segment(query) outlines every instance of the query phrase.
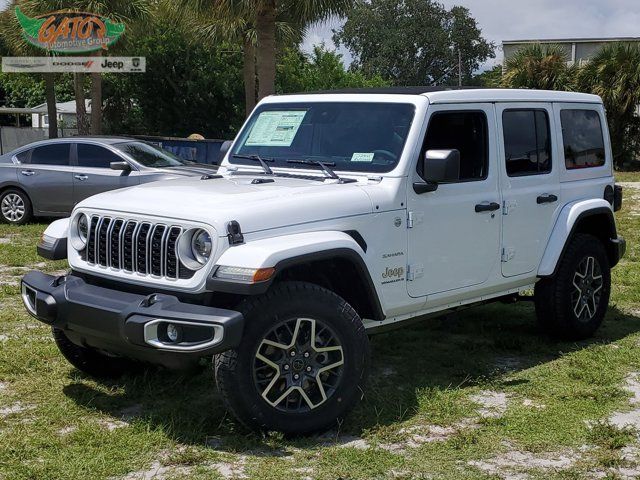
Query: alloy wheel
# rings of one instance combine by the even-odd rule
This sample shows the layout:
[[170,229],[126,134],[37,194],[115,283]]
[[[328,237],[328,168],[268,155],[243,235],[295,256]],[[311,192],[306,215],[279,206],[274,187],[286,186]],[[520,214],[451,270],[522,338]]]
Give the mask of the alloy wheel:
[[8,193],[2,200],[0,207],[3,217],[10,222],[18,222],[22,220],[26,211],[26,207],[24,201],[20,195],[13,193]]
[[574,274],[573,281],[574,290],[572,292],[572,307],[577,319],[581,321],[589,321],[595,316],[599,306],[604,283],[601,268],[596,258],[592,256],[586,256],[579,264]]
[[306,318],[297,318],[282,322],[269,331],[260,344],[254,357],[254,382],[262,398],[274,408],[289,413],[300,413],[315,409],[328,400],[336,391],[342,379],[344,363],[344,352],[336,334],[329,326],[318,320]]

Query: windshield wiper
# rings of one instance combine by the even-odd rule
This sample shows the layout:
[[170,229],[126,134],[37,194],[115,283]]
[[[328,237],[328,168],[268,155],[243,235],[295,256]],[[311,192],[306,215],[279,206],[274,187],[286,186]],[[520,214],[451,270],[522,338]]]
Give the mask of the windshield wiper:
[[334,179],[342,181],[342,179],[329,167],[331,166],[335,167],[337,165],[333,162],[323,162],[316,160],[303,160],[291,159],[286,161],[289,163],[294,164],[315,165],[321,167],[324,172],[330,179]]
[[253,155],[233,154],[232,157],[234,158],[238,158],[250,160],[259,162],[264,171],[265,175],[274,175],[272,169],[267,165],[267,161],[273,162],[273,159],[264,159],[257,155]]

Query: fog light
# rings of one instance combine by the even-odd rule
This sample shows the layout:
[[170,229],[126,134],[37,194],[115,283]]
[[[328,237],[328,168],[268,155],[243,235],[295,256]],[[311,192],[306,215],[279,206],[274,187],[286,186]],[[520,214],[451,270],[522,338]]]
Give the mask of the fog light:
[[175,343],[179,341],[181,334],[181,328],[173,324],[168,324],[167,327],[166,334],[167,332],[167,337],[171,342]]

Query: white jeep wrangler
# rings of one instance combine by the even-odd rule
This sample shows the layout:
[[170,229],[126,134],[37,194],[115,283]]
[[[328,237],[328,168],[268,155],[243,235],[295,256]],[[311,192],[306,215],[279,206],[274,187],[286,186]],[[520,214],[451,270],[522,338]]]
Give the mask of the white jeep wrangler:
[[535,313],[544,329],[566,340],[590,337],[603,321],[610,294],[610,270],[624,254],[625,242],[617,233],[613,212],[621,207],[622,191],[614,184],[611,149],[603,105],[599,97],[573,93],[511,90],[440,90],[425,88],[401,88],[268,97],[258,105],[227,152],[218,175],[155,183],[97,195],[77,205],[70,219],[56,221],[46,230],[38,249],[43,257],[69,260],[70,274],[56,278],[39,272],[28,272],[21,285],[27,311],[50,326],[61,353],[76,367],[92,375],[118,375],[143,361],[177,368],[213,355],[217,385],[228,408],[248,427],[300,435],[325,428],[344,416],[362,394],[370,356],[368,335],[419,317],[492,300],[517,299],[519,292],[535,288]]

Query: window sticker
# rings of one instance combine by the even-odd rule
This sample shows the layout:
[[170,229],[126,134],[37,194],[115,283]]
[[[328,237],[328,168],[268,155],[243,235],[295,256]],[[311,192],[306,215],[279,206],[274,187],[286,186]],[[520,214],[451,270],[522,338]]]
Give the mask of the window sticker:
[[253,126],[245,145],[250,146],[281,147],[290,147],[307,112],[298,110],[296,111],[266,111],[261,113]]
[[352,154],[351,162],[367,162],[369,163],[373,161],[375,154],[373,153],[365,153],[357,152]]

